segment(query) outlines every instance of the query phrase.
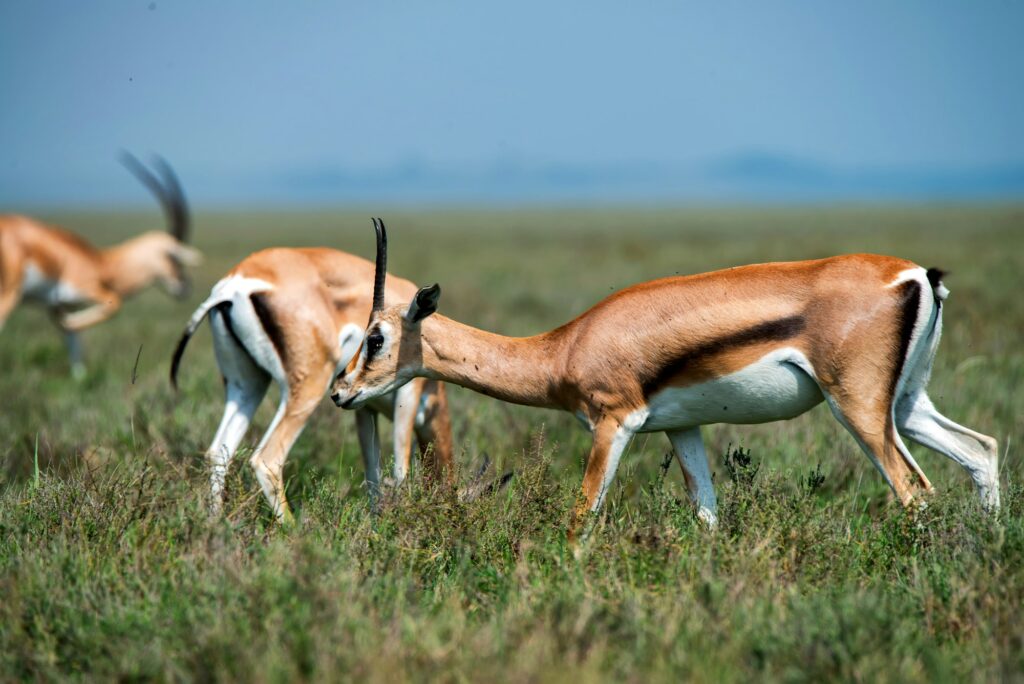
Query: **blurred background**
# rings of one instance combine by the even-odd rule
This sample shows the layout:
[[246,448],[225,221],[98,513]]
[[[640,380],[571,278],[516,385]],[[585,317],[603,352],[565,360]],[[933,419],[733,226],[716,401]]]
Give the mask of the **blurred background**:
[[842,7],[833,3],[789,2],[640,3],[576,2],[300,3],[167,1],[82,3],[43,1],[0,4],[0,204],[5,209],[147,205],[151,198],[114,162],[117,149],[161,152],[175,165],[197,207],[328,206],[350,203],[481,205],[632,203],[793,203],[835,201],[1005,200],[1024,196],[1023,4],[1012,2],[864,2]]

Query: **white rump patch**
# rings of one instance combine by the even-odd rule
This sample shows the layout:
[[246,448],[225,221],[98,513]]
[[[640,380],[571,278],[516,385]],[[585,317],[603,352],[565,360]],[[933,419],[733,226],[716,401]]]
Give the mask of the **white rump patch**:
[[915,280],[923,284],[930,289],[930,284],[927,279],[926,269],[919,267],[902,270],[897,276],[896,279],[886,285],[886,289],[896,287],[911,280]]
[[251,278],[236,274],[222,279],[213,286],[209,300],[222,301],[228,301],[240,296],[249,297],[252,293],[274,290],[274,285],[261,279]]
[[232,329],[255,362],[272,376],[284,390],[288,387],[287,378],[280,358],[262,325],[254,309],[250,298],[252,294],[274,290],[274,285],[264,280],[236,275],[232,275],[216,283],[213,288],[210,296],[199,309],[211,307],[223,302],[230,302],[232,306],[230,316]]

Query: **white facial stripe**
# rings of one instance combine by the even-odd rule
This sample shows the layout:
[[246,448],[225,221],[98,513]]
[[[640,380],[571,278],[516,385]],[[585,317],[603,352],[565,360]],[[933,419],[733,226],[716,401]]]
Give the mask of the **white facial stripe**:
[[368,346],[368,341],[375,330],[383,337],[383,343],[379,351],[375,353],[370,361],[371,367],[376,362],[388,356],[394,345],[392,325],[383,321],[371,326],[368,330],[368,334],[363,338],[355,369],[346,375],[346,380],[350,387],[352,392],[358,392],[361,405],[368,400],[388,393],[400,384],[396,377],[383,386],[369,386],[359,381],[366,369]]

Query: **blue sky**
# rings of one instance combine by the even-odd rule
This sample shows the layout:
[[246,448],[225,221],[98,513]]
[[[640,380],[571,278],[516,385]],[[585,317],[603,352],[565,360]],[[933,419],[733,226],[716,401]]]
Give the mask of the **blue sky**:
[[1019,196],[1024,182],[1024,2],[686,2],[475,2],[397,3],[126,1],[94,2],[9,0],[0,7],[0,207],[11,209],[40,205],[139,203],[147,198],[115,161],[117,150],[159,151],[175,165],[193,199],[209,205],[351,201],[554,201],[760,198],[750,182],[770,196],[776,178],[799,200],[802,175],[825,174],[840,198],[856,177],[860,195],[901,197],[900,184],[885,185],[894,174],[909,189],[925,174],[940,194],[1002,178],[1001,195]]

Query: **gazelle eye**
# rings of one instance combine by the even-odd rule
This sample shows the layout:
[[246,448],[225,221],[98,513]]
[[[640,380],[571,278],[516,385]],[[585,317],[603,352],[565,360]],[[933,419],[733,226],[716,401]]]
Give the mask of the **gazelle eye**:
[[378,332],[374,332],[369,335],[367,339],[367,359],[372,358],[382,348],[384,341],[383,336]]

